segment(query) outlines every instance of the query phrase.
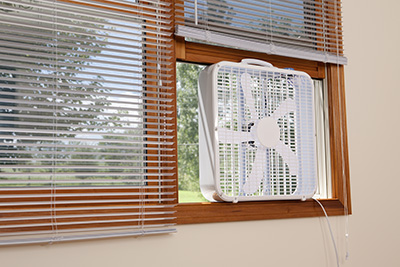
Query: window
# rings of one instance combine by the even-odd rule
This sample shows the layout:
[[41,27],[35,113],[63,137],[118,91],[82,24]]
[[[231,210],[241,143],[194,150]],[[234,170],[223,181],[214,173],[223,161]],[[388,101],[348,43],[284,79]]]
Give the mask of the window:
[[[156,1],[150,0],[102,1],[3,1],[0,5],[1,22],[0,57],[0,156],[1,160],[0,173],[0,244],[32,242],[48,242],[112,236],[139,235],[175,231],[171,227],[177,219],[178,224],[318,216],[323,213],[313,201],[280,201],[233,203],[181,203],[175,208],[178,182],[175,178],[177,169],[175,61],[207,65],[225,60],[238,62],[244,58],[255,58],[267,61],[280,68],[288,67],[307,72],[313,79],[325,79],[328,99],[332,197],[322,201],[330,215],[341,215],[347,198],[350,204],[346,127],[343,65],[329,63],[325,64],[311,59],[285,57],[277,53],[268,55],[264,52],[210,45],[208,39],[214,32],[205,27],[203,43],[196,42],[173,35],[174,21],[181,26],[186,17],[174,16],[174,8],[180,8],[191,1]],[[326,22],[340,22],[336,0],[316,1],[302,1],[295,0],[282,2],[315,3],[310,12],[318,15],[304,32],[309,42],[319,44],[312,49],[321,52],[330,60],[335,53],[342,60],[341,39],[337,37],[342,28]],[[239,14],[240,8],[230,9],[224,4],[243,1],[211,1],[199,1],[200,5],[218,3],[206,11],[218,16],[205,21],[219,20],[219,9]],[[278,36],[279,29],[270,24],[260,34],[268,33],[282,44],[294,36],[288,35]],[[303,6],[295,6],[302,15],[305,21],[310,22]],[[233,39],[227,38],[218,45],[231,46]],[[270,22],[277,18],[270,8]],[[269,5],[279,6],[279,1],[272,0]],[[235,17],[230,25],[237,25],[239,18]],[[278,27],[293,24],[284,22]],[[290,13],[286,7],[283,16]]]
[[[190,1],[175,1],[175,20],[176,30],[175,41],[176,61],[208,65],[223,61],[239,62],[244,58],[253,58],[267,61],[280,68],[290,67],[307,73],[314,79],[326,80],[325,88],[328,102],[329,124],[329,145],[331,185],[331,197],[322,201],[329,215],[341,215],[351,211],[347,146],[347,139],[344,85],[344,70],[342,64],[346,63],[343,52],[341,13],[341,4],[339,0],[309,1],[294,0],[284,1],[247,1],[235,0],[223,1],[216,0]],[[290,218],[319,216],[323,214],[319,206],[313,201],[289,201],[250,202],[234,204],[228,203],[182,203],[178,205],[178,224],[280,218]]]
[[173,232],[175,183],[174,146],[173,64],[168,59],[172,58],[170,21],[171,3],[162,1],[40,1],[1,1],[0,6],[0,125],[0,244],[34,243],[93,238]]
[[[291,58],[223,47],[189,41],[176,36],[176,61],[209,65],[224,60],[238,62],[245,58],[254,58],[264,60],[280,68],[290,67],[306,72],[314,79],[326,81],[325,91],[327,95],[329,119],[329,139],[331,185],[331,197],[321,200],[330,215],[337,215],[344,214],[344,194],[347,193],[350,204],[347,148],[344,92],[343,67],[335,64],[328,64],[312,61]],[[235,221],[255,220],[260,219],[293,218],[319,216],[324,215],[314,200],[304,201],[277,201],[229,203],[180,203],[177,207],[178,224]],[[345,191],[343,184],[343,176],[346,180]],[[349,213],[352,208],[349,204]]]

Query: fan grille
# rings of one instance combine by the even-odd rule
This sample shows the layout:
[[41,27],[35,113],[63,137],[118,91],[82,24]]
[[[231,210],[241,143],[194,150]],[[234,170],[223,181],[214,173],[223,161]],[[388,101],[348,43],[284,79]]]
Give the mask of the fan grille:
[[[302,75],[288,74],[277,69],[268,70],[222,66],[217,72],[217,117],[219,172],[219,185],[225,195],[233,197],[238,196],[286,196],[313,191],[315,187],[315,176],[314,155],[315,151],[313,117],[313,90],[311,78]],[[276,147],[265,147],[259,141],[255,129],[259,121],[267,117],[274,118],[279,128],[279,139]],[[256,183],[250,187],[256,189],[249,192],[246,183]],[[298,179],[306,176],[310,179]]]

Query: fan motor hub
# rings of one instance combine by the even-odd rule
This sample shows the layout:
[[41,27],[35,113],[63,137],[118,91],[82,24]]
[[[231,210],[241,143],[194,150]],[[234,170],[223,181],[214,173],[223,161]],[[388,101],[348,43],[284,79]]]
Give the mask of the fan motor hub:
[[280,128],[277,123],[273,118],[269,117],[265,117],[258,121],[256,129],[256,135],[259,142],[262,145],[266,147],[273,147],[277,145],[277,144],[280,140]]

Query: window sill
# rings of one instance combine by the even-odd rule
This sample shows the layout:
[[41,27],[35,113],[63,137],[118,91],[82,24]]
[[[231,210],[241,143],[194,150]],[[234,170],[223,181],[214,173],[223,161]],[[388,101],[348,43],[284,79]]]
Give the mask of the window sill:
[[[259,220],[274,219],[299,218],[324,216],[323,211],[316,201],[311,199],[306,201],[277,201],[255,202],[227,203],[211,203],[207,202],[199,203],[182,203],[177,205],[177,224],[183,224],[206,223]],[[329,216],[344,215],[344,207],[339,199],[326,199],[320,200]]]

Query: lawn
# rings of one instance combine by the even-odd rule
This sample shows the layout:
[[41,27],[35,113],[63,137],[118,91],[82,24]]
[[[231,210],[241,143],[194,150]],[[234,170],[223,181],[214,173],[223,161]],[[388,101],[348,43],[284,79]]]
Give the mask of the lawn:
[[190,191],[179,190],[179,203],[183,203],[198,202],[205,202],[207,201],[202,195],[200,192],[196,192]]

